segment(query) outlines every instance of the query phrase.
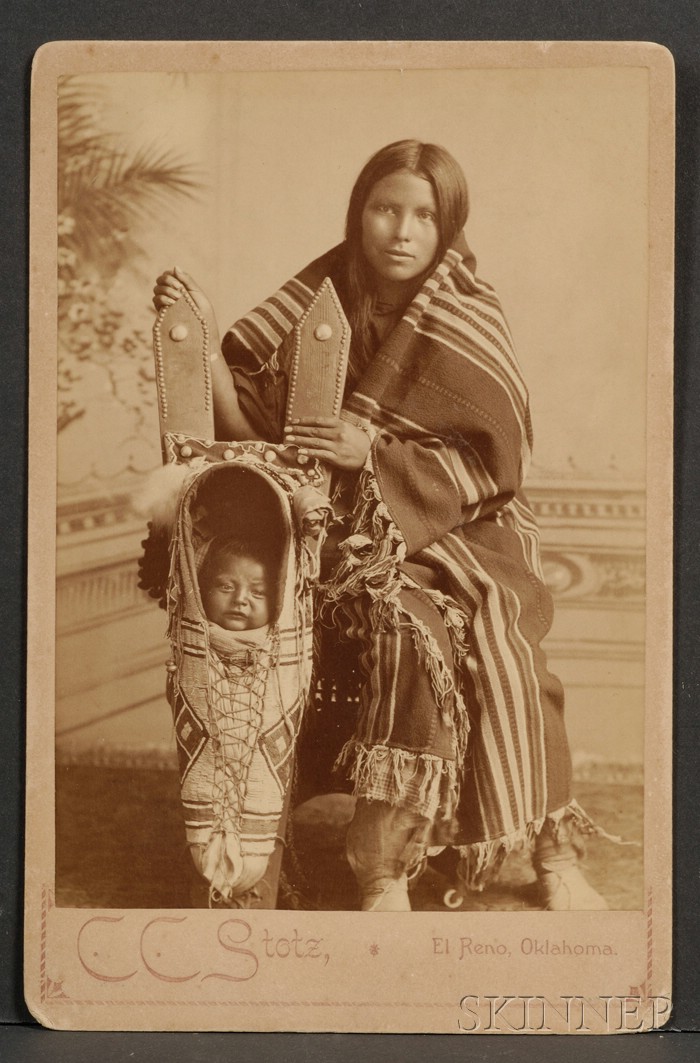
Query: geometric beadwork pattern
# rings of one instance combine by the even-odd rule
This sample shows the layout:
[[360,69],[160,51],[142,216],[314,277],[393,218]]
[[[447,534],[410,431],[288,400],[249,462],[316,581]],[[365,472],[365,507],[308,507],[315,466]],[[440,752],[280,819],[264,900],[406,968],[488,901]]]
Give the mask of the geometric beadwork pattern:
[[188,703],[183,692],[179,690],[174,707],[174,724],[180,770],[180,778],[182,783],[198,759],[209,737],[197,715]]
[[289,732],[289,725],[290,721],[295,727],[299,709],[298,703],[289,713],[289,720],[280,720],[272,728],[260,735],[259,744],[271,773],[278,781],[281,794],[286,793],[290,780],[294,746],[290,743]]

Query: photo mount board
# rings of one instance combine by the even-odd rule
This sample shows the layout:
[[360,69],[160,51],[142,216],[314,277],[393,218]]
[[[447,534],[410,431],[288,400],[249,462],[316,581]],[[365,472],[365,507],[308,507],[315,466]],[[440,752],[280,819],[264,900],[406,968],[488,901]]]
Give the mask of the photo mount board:
[[[661,1025],[667,1019],[670,988],[671,527],[672,456],[673,68],[669,54],[659,46],[629,43],[310,42],[194,43],[76,42],[44,46],[34,64],[32,128],[31,396],[26,945],[26,997],[33,1014],[48,1026],[82,1029],[199,1029],[433,1032],[513,1032],[518,1023],[569,1032],[629,1031]],[[503,72],[612,69],[643,71],[648,91],[648,268],[646,429],[646,548],[647,604],[644,742],[644,902],[638,910],[600,913],[436,913],[284,912],[227,913],[193,910],[90,909],[55,905],[55,649],[56,551],[52,550],[57,476],[56,410],[56,95],[59,79],[68,75],[157,73],[174,69],[188,75],[234,72],[240,78],[286,72],[317,85],[341,71],[432,71],[438,85],[440,72],[485,70]],[[162,968],[149,959],[149,948],[166,960]]]

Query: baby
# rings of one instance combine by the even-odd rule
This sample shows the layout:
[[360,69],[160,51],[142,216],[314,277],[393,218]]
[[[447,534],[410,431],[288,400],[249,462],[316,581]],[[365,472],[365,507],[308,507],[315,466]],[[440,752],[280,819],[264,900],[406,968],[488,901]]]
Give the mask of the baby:
[[[225,789],[228,800],[225,812],[229,826],[236,824],[241,811],[237,773],[248,770],[254,752],[263,709],[265,682],[254,682],[268,666],[265,650],[270,622],[274,619],[277,590],[272,553],[263,542],[250,543],[232,536],[217,536],[212,539],[198,574],[202,606],[209,623],[210,665],[218,680],[210,689],[211,707],[215,720],[216,752],[229,767]],[[223,831],[214,833],[208,842],[191,842],[189,847],[196,870],[207,882],[208,903],[215,907],[248,907],[246,896],[265,875],[269,855],[242,854],[235,841],[236,830],[232,830],[227,840]],[[245,648],[254,650],[254,659],[244,665],[236,659]],[[205,883],[195,886],[195,896],[199,898]]]
[[232,537],[216,537],[212,541],[199,573],[199,583],[204,611],[210,622],[230,632],[260,630],[266,628],[269,623],[272,609],[273,581],[270,576],[270,564],[265,552],[252,545]]

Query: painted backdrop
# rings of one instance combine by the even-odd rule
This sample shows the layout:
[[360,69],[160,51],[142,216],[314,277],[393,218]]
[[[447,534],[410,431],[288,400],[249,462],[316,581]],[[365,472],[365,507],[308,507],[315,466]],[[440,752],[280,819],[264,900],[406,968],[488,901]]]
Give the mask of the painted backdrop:
[[[345,207],[354,178],[367,157],[384,144],[407,136],[441,143],[456,156],[467,174],[472,203],[467,232],[481,275],[497,288],[509,319],[531,393],[536,449],[528,488],[542,526],[546,573],[559,606],[548,652],[567,689],[569,730],[579,771],[605,760],[624,773],[641,764],[643,702],[645,401],[648,269],[646,70],[614,69],[503,69],[190,74],[105,74],[80,81],[94,95],[88,122],[134,155],[145,146],[181,159],[192,187],[134,221],[124,233],[124,259],[100,278],[77,278],[70,255],[71,211],[59,219],[59,305],[64,308],[59,366],[58,605],[57,735],[59,756],[123,762],[169,762],[175,751],[164,697],[165,615],[136,588],[136,560],[144,528],[130,507],[131,494],[160,459],[150,341],[150,288],[161,270],[176,263],[194,275],[210,295],[223,328],[342,237]],[[62,290],[62,280],[84,285]]]

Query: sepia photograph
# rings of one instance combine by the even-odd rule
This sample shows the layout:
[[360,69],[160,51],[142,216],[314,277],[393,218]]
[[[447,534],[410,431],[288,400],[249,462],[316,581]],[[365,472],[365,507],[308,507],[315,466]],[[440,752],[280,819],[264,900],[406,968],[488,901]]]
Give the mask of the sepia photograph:
[[[564,987],[578,1001],[579,1030],[602,1031],[600,1005],[586,1018],[584,998],[652,1001],[652,1025],[662,1022],[669,977],[668,844],[663,828],[670,810],[670,531],[658,525],[671,491],[672,117],[658,118],[673,89],[671,57],[654,45],[344,44],[100,44],[47,45],[35,66],[32,344],[34,548],[30,547],[30,683],[28,904],[41,901],[41,934],[27,948],[42,964],[32,992],[34,1014],[94,1029],[114,1007],[106,1028],[445,1030],[479,1031],[485,1021],[481,998],[515,973],[514,1001],[544,978],[540,1030],[575,1021],[544,1004]],[[223,982],[278,986],[303,997],[298,1027],[252,1009],[228,1019],[213,993]],[[387,1019],[376,1007],[399,993],[403,970],[426,1011]],[[227,973],[212,973],[189,948],[208,927]],[[137,1014],[139,1002],[163,1006],[167,1026]],[[434,1001],[426,963],[439,970],[444,1004]],[[47,972],[52,919],[61,974]],[[214,1018],[193,1017],[197,990]],[[56,608],[36,617],[51,584]],[[366,964],[382,989],[373,1005]]]

